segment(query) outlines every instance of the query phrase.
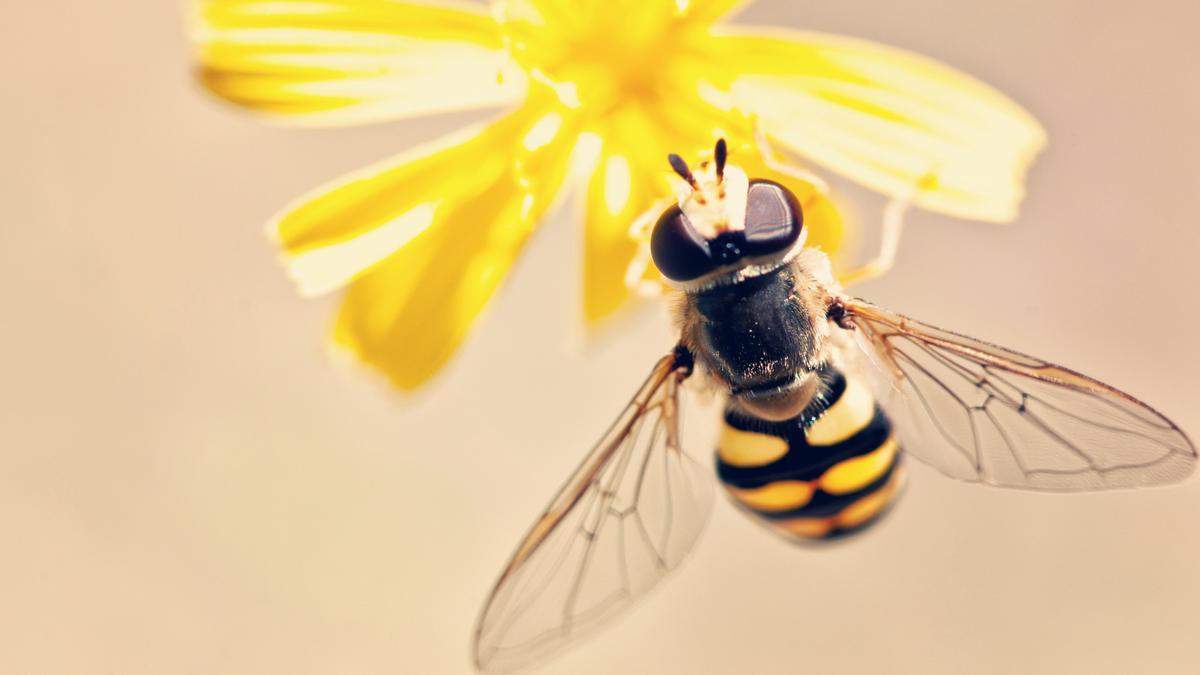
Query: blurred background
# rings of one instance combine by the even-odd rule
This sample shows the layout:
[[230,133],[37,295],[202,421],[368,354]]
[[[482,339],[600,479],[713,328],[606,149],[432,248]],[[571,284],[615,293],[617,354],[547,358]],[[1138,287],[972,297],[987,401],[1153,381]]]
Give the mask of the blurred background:
[[[660,309],[650,307],[597,336],[582,335],[575,286],[579,228],[569,208],[552,217],[466,347],[437,381],[418,396],[402,399],[372,377],[331,359],[322,339],[334,302],[300,300],[275,260],[261,226],[278,208],[316,185],[464,123],[462,115],[390,125],[319,131],[274,127],[218,103],[193,84],[178,2],[129,0],[118,3],[29,3],[0,27],[6,94],[0,108],[0,309],[0,673],[273,673],[464,673],[475,614],[516,540],[672,339]],[[1048,128],[1051,144],[1034,167],[1021,220],[1003,227],[915,212],[894,272],[857,293],[912,315],[1058,361],[1120,385],[1200,436],[1198,165],[1200,104],[1195,3],[1162,1],[758,1],[739,20],[851,34],[923,52],[990,82],[1030,109]],[[1140,492],[1065,497],[1000,491],[959,484],[917,465],[904,501],[884,525],[847,545],[818,550],[793,548],[765,534],[722,501],[691,562],[626,619],[544,670],[548,673],[680,672],[1195,673],[1200,622],[1200,482]],[[696,456],[709,462],[714,412],[692,405],[689,434]],[[849,189],[843,193],[869,240],[882,200]]]

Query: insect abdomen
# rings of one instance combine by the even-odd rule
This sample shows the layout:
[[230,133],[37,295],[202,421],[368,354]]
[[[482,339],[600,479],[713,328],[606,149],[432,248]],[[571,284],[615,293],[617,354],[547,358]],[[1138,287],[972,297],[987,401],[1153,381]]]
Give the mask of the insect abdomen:
[[904,482],[902,452],[893,433],[891,422],[875,401],[866,382],[846,378],[831,369],[825,373],[829,383],[824,393],[800,416],[784,422],[769,422],[746,414],[732,406],[727,409],[717,453],[717,473],[734,501],[783,535],[798,539],[829,539],[860,531],[874,522],[885,513]]

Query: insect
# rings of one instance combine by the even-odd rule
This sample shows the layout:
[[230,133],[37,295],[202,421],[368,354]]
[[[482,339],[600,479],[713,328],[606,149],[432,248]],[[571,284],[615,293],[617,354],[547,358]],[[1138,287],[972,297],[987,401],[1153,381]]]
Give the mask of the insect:
[[1125,488],[1176,482],[1193,471],[1196,448],[1172,422],[1128,394],[1066,368],[925,324],[845,294],[832,275],[828,257],[805,245],[802,206],[786,187],[766,180],[752,180],[728,161],[724,140],[695,173],[675,154],[669,160],[687,187],[655,223],[649,242],[654,263],[679,293],[679,345],[658,361],[632,400],[535,522],[501,574],[479,618],[474,641],[475,664],[483,671],[510,671],[542,661],[603,624],[675,569],[695,542],[711,508],[712,476],[680,449],[679,394],[683,381],[698,373],[728,395],[715,461],[718,480],[738,508],[782,536],[800,542],[844,537],[870,526],[887,512],[903,485],[905,456],[910,454],[955,478],[1003,487],[1061,491]]

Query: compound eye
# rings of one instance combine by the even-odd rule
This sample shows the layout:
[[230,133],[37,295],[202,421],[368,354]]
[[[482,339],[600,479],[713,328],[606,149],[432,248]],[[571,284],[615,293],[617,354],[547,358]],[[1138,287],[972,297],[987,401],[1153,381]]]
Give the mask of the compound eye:
[[678,205],[673,205],[660,216],[651,234],[651,251],[654,262],[662,274],[669,279],[678,282],[690,281],[711,272],[720,265],[712,259],[708,243],[692,227]]
[[772,181],[757,179],[751,181],[747,196],[747,206],[745,222],[745,236],[748,255],[755,256],[775,254],[790,249],[800,239],[803,223],[803,214],[798,199],[786,188]]

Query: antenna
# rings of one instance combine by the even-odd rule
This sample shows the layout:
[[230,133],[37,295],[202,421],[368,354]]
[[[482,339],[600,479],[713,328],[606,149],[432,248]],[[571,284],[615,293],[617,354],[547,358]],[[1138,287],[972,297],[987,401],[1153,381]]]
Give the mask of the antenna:
[[716,174],[718,183],[723,182],[723,175],[728,153],[725,138],[720,138],[716,143],[714,153],[716,165]]
[[675,172],[687,182],[695,190],[700,190],[697,182],[685,161],[677,154],[672,153],[668,155],[668,161]]

